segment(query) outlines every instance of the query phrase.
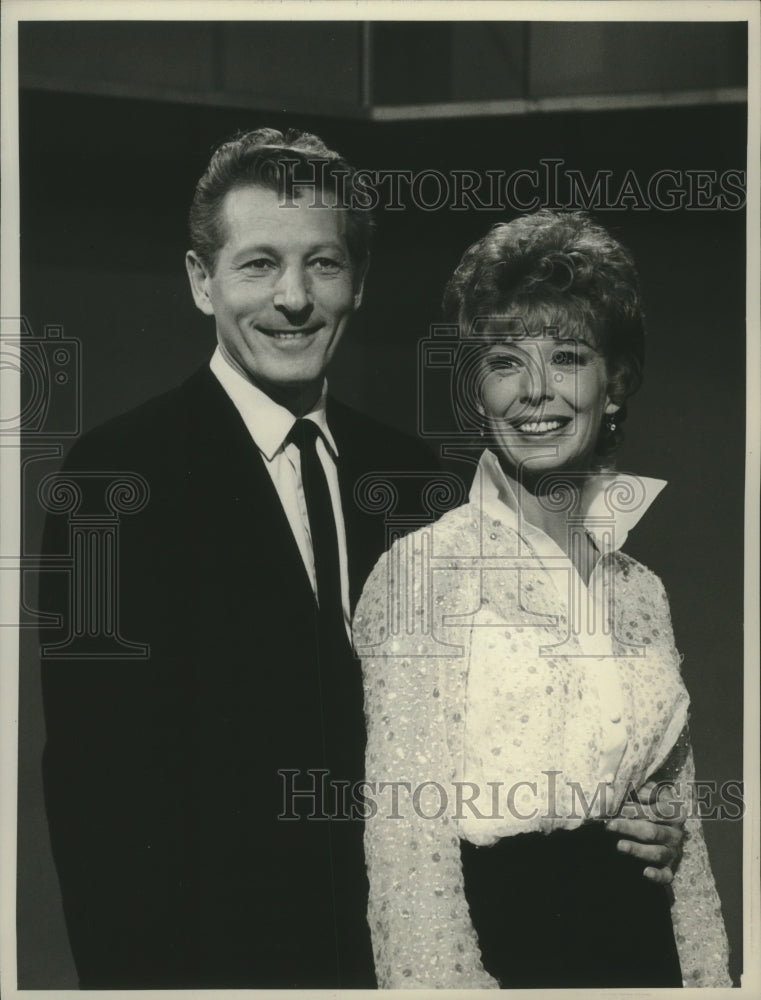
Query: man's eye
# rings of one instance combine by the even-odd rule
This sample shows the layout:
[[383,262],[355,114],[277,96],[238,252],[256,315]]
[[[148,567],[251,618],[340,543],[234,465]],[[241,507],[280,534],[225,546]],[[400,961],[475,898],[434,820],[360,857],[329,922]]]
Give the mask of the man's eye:
[[248,261],[244,266],[246,270],[256,272],[265,272],[275,267],[275,262],[267,258],[259,258]]
[[320,273],[330,274],[337,273],[343,269],[343,263],[336,259],[324,257],[313,258],[311,262],[312,267]]

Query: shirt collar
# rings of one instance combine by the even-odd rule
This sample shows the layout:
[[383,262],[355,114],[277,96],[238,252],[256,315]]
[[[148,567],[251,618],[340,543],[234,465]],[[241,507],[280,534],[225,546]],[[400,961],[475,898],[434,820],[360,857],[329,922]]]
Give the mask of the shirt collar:
[[[264,392],[233,368],[217,346],[210,362],[210,368],[237,409],[255,443],[266,459],[270,462],[283,445],[297,418],[288,409],[275,402]],[[325,379],[318,401],[310,411],[303,416],[317,424],[335,457],[339,451],[327,423],[326,410],[327,383]]]
[[[667,483],[663,480],[615,472],[602,472],[586,478],[582,491],[583,526],[602,554],[622,548],[629,534]],[[495,454],[485,449],[479,461],[470,495],[470,502],[493,510],[497,508],[503,519],[509,511],[512,526],[518,528],[521,518],[517,483],[504,472]],[[533,531],[541,531],[532,525]]]

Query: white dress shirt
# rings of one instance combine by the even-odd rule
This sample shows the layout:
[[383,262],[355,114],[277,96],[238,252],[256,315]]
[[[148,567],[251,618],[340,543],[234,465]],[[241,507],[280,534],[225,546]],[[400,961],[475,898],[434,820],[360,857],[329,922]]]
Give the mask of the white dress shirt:
[[[612,565],[604,556],[621,548],[630,532],[665,486],[666,481],[617,473],[602,473],[585,478],[580,501],[579,526],[591,539],[600,555],[586,584],[571,560],[551,537],[523,517],[518,499],[518,485],[506,475],[494,453],[486,449],[481,457],[470,494],[470,502],[499,517],[530,544],[546,569],[555,568],[550,577],[558,589],[558,598],[569,596],[569,626],[586,661],[586,670],[594,680],[599,696],[603,739],[600,749],[600,776],[602,781],[612,785],[626,748],[627,741],[623,722],[624,708],[619,676],[610,661],[615,656],[611,626],[613,590],[611,578]],[[610,505],[611,489],[624,503]]]
[[[286,439],[297,418],[289,410],[277,403],[233,368],[217,346],[210,362],[210,368],[237,409],[259,451],[279,497],[299,550],[313,590],[317,594],[313,547],[305,496],[302,481],[299,448]],[[338,450],[326,420],[327,381],[325,382],[319,400],[304,417],[316,423],[322,433],[318,436],[316,449],[326,475],[334,512],[338,542],[342,601],[345,626],[350,637],[350,628],[347,544],[336,462]]]

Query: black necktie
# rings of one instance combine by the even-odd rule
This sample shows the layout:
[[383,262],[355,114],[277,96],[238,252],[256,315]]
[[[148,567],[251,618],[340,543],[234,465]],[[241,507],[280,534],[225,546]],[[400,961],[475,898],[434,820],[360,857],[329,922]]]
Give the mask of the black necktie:
[[[361,931],[367,906],[367,893],[363,847],[363,823],[345,821],[352,817],[352,800],[345,790],[361,781],[364,773],[365,734],[361,669],[353,658],[344,620],[341,592],[337,527],[326,474],[315,447],[321,431],[312,420],[298,419],[288,437],[299,448],[302,480],[313,547],[319,609],[316,624],[315,675],[300,678],[302,683],[316,680],[318,696],[315,712],[320,712],[322,746],[312,759],[328,771],[328,782],[319,798],[319,808],[337,821],[327,823],[327,861],[329,865],[336,947],[337,979],[345,985],[353,983],[352,965],[360,954],[359,967],[367,961],[368,935]],[[314,863],[318,863],[316,832],[310,834]],[[319,906],[324,908],[328,900],[319,899]]]
[[329,635],[346,639],[341,592],[340,568],[337,531],[327,478],[316,449],[317,440],[321,432],[312,420],[298,419],[289,433],[289,439],[298,446],[300,453],[302,482],[305,496],[313,549],[321,630],[327,629]]

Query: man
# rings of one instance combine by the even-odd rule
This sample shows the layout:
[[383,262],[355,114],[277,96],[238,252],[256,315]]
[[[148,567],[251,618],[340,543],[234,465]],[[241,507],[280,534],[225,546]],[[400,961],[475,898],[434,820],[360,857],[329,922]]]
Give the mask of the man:
[[[55,658],[43,663],[43,688],[48,738],[44,758],[46,806],[72,948],[82,988],[373,987],[360,818],[347,818],[335,795],[321,793],[321,774],[349,785],[363,775],[364,726],[359,668],[349,645],[349,619],[365,578],[387,542],[382,515],[363,508],[354,489],[367,473],[432,475],[437,467],[425,448],[343,406],[326,395],[325,372],[361,298],[369,256],[370,223],[351,167],[314,136],[260,129],[219,147],[197,187],[190,215],[192,248],[185,263],[197,308],[215,319],[218,346],[210,362],[183,385],[86,435],[71,452],[65,472],[82,490],[85,509],[99,474],[132,471],[147,483],[150,502],[119,524],[118,626],[122,636],[150,647],[145,660]],[[63,615],[62,638],[76,631],[77,604],[53,573],[43,584],[43,608]],[[68,552],[66,518],[52,516],[46,529],[46,552]],[[672,856],[661,848],[656,864]]]

